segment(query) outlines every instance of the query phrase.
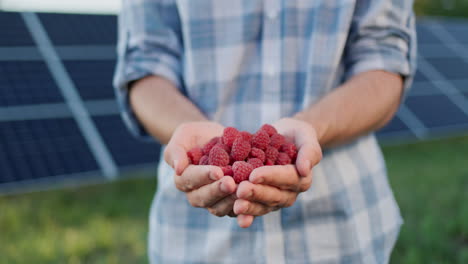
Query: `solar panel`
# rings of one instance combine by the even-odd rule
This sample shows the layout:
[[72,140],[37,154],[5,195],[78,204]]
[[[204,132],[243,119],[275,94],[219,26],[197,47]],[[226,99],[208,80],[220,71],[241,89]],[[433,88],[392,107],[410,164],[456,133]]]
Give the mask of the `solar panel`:
[[411,97],[407,99],[406,104],[421,120],[427,127],[432,128],[442,127],[463,124],[468,124],[468,116],[460,109],[450,101],[451,100],[444,95],[429,95],[427,96],[423,96]]
[[0,165],[0,183],[26,180],[91,171],[98,171],[99,169],[94,159],[75,122],[69,118],[63,118],[59,119],[0,122]]
[[110,99],[114,98],[114,92],[111,81],[113,77],[115,65],[115,60],[91,60],[89,61],[65,61],[64,64],[71,78],[77,87],[78,91],[83,99],[87,100]]
[[[9,26],[0,27],[0,193],[42,182],[48,185],[73,179],[85,179],[83,175],[92,175],[96,179],[105,180],[106,171],[111,171],[114,166],[118,172],[144,167],[153,172],[160,153],[160,146],[155,143],[147,143],[134,139],[123,124],[115,102],[112,81],[115,65],[115,50],[117,30],[116,16],[63,14],[31,14],[0,12],[0,24]],[[422,19],[417,23],[420,66],[415,76],[413,86],[404,103],[393,120],[376,134],[383,144],[425,139],[442,135],[450,135],[468,131],[468,20],[454,19]],[[76,90],[79,96],[62,95],[67,93],[67,89]],[[45,54],[56,54],[60,61],[54,60]],[[93,147],[92,142],[101,143],[103,149]],[[96,134],[88,133],[88,129],[95,129]],[[44,47],[54,52],[44,53]],[[82,117],[91,117],[88,122]],[[108,160],[103,153],[109,153]]]
[[51,103],[62,102],[63,99],[55,82],[49,72],[44,62],[36,61],[0,61],[0,107],[19,105],[30,105],[44,103]]
[[418,44],[440,44],[441,42],[431,31],[427,26],[422,23],[418,23],[416,26],[417,34]]
[[33,46],[34,43],[21,17],[19,13],[2,12],[0,16],[0,33],[0,47],[5,46],[11,47],[22,46]]
[[132,137],[127,129],[124,125],[120,116],[100,116],[93,118],[99,130],[103,136],[104,141],[109,149],[116,162],[120,166],[130,166],[145,163],[155,163],[159,158],[160,146],[155,143],[151,143],[143,142]]
[[451,80],[468,79],[468,61],[464,61],[463,59],[456,57],[448,57],[444,58],[435,58],[427,59],[446,79]]
[[460,43],[464,44],[468,44],[468,29],[466,23],[467,23],[466,19],[453,19],[449,20],[439,20],[438,22]]
[[105,45],[113,45],[116,43],[117,33],[117,29],[116,25],[117,21],[116,17],[111,15],[96,15],[74,14],[48,14],[44,13],[38,15],[48,33],[51,40],[55,45],[94,45],[98,44]]

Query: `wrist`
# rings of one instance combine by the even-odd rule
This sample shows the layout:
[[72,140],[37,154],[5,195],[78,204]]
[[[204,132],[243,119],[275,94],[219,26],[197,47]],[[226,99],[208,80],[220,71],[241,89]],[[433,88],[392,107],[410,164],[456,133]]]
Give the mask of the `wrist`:
[[316,133],[317,139],[319,143],[321,146],[326,145],[325,139],[327,134],[328,126],[329,128],[328,124],[322,121],[312,113],[311,113],[307,111],[302,111],[297,113],[291,118],[305,122],[311,126],[312,126]]

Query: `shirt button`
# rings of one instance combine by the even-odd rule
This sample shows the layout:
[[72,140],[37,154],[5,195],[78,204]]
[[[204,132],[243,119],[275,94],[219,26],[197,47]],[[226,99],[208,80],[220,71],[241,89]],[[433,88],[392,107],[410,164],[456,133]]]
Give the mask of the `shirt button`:
[[277,18],[277,17],[279,13],[279,9],[275,8],[269,8],[266,13],[266,14],[269,19],[273,19]]

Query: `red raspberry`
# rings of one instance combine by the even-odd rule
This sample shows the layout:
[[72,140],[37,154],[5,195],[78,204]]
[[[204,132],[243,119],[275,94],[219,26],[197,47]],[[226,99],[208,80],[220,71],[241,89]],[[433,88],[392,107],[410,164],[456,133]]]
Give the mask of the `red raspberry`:
[[210,152],[213,147],[217,144],[220,139],[220,137],[214,137],[216,138],[212,138],[209,142],[205,144],[203,148],[203,152],[205,155],[209,155]]
[[272,126],[268,124],[264,124],[259,130],[265,131],[269,136],[271,136],[275,134],[277,134],[277,130]]
[[277,149],[281,149],[279,148],[286,142],[284,136],[280,134],[277,133],[277,134],[272,135],[270,139],[270,146],[271,146]]
[[243,139],[249,142],[250,142],[251,138],[252,138],[252,134],[250,134],[250,133],[246,131],[241,131],[239,135],[242,136]]
[[279,153],[277,149],[271,146],[268,146],[265,152],[266,159],[268,159],[274,161],[277,159],[278,155],[278,153]]
[[229,147],[232,147],[233,143],[237,137],[240,132],[235,128],[233,127],[226,127],[223,132],[222,139],[222,143],[223,143]]
[[260,159],[256,158],[250,158],[249,160],[248,158],[248,163],[252,165],[255,170],[257,168],[263,166],[263,162]]
[[195,147],[193,148],[187,152],[187,154],[189,158],[191,164],[198,165],[200,160],[203,155],[203,150],[199,147]]
[[278,157],[276,161],[276,164],[279,165],[284,165],[291,164],[291,159],[288,154],[284,153],[285,152],[280,152],[278,155]]
[[265,156],[265,152],[263,150],[256,148],[252,148],[250,153],[250,157],[255,158],[261,159],[262,163],[264,162],[266,157]]
[[208,155],[204,155],[203,158],[202,156],[199,162],[199,165],[208,165],[209,163],[209,157]]
[[249,142],[244,140],[241,138],[237,138],[234,142],[232,146],[231,155],[232,158],[237,161],[245,160],[248,156],[251,150],[251,146]]
[[290,142],[287,142],[281,146],[281,152],[285,152],[293,161],[296,157],[297,153],[297,149],[294,143]]
[[221,148],[217,146],[216,146],[212,148],[209,155],[209,165],[212,165],[221,167],[225,166],[229,164],[229,157],[228,153]]
[[218,142],[215,146],[221,147],[223,149],[228,153],[230,153],[230,147],[227,147],[229,146],[222,144],[224,143]]
[[265,166],[270,166],[275,165],[275,162],[273,160],[267,159],[265,163]]
[[237,161],[232,165],[233,175],[234,173],[233,177],[236,183],[239,183],[243,181],[248,180],[249,176],[253,169],[254,169],[252,165],[244,161]]
[[253,136],[251,140],[252,146],[260,149],[265,150],[268,145],[269,145],[270,141],[270,139],[268,135],[265,131],[259,130],[261,131],[257,131]]
[[223,174],[226,176],[233,176],[233,172],[232,167],[231,165],[227,165],[227,166],[222,167]]

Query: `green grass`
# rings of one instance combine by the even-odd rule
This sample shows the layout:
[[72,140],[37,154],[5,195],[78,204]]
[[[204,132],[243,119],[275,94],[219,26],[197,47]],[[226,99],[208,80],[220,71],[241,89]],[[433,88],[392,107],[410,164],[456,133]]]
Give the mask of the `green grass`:
[[0,198],[0,263],[146,263],[147,216],[155,187],[155,180],[139,179],[81,188],[73,190],[63,190],[29,194]]
[[415,0],[414,8],[417,15],[434,16],[442,16],[463,17],[468,17],[468,1],[464,0]]
[[[13,196],[0,198],[0,263],[147,263],[146,250],[147,216],[155,187],[155,179],[137,179],[70,190],[62,190]],[[393,254],[392,263],[468,263],[468,167],[466,161],[468,154],[468,137],[400,146],[386,147],[384,151],[387,160],[391,182],[402,211],[405,221],[396,249]]]
[[404,217],[405,221],[393,258],[393,263],[468,263],[468,168],[467,164],[468,150],[468,137],[422,143],[404,146],[388,147],[384,149],[390,176],[390,180]]

